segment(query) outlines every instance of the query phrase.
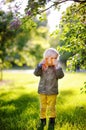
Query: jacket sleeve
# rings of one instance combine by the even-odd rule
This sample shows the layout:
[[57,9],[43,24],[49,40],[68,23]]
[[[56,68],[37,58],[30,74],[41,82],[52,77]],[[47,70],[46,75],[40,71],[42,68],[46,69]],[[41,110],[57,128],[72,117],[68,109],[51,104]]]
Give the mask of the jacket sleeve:
[[34,75],[37,76],[41,76],[42,74],[42,64],[38,64],[34,71]]
[[61,67],[59,68],[57,68],[56,71],[56,78],[59,79],[60,79],[64,77],[64,73]]

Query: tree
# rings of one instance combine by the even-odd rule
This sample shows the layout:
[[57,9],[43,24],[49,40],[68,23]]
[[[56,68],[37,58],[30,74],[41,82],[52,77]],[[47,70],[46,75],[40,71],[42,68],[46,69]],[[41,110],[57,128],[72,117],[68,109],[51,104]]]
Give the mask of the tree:
[[60,46],[60,50],[63,54],[63,55],[68,52],[68,53],[72,54],[66,59],[66,61],[69,60],[68,63],[71,69],[72,66],[74,70],[81,68],[82,69],[86,69],[86,50],[85,52],[86,48],[86,31],[85,27],[86,29],[85,13],[86,13],[85,10],[85,4],[79,5],[81,4],[74,4],[70,7],[69,7],[63,15],[60,25],[61,30],[60,35],[60,40],[59,42]]
[[[32,29],[35,21],[33,19],[36,17],[34,16],[40,15],[47,10],[52,7],[56,7],[55,8],[59,6],[60,4],[65,2],[69,0],[57,0],[53,2],[50,0],[37,0],[39,1],[35,0],[29,0],[26,8],[25,9],[25,13],[22,17],[19,11],[20,5],[17,5],[17,3],[15,3],[15,8],[13,8],[14,11],[12,12],[11,8],[7,14],[7,12],[3,12],[1,8],[0,9],[0,17],[1,21],[0,21],[2,26],[0,26],[0,60],[1,64],[6,63],[7,63],[8,60],[8,56],[12,63],[12,57],[10,57],[12,53],[12,56],[17,57],[21,57],[21,54],[15,54],[20,51],[17,50],[21,50],[25,48],[23,43],[25,43],[20,40],[21,36],[22,38],[22,33],[23,35],[23,39],[26,33],[25,32],[23,33],[23,27],[26,28],[27,28],[27,26],[28,26],[29,30]],[[75,2],[80,3],[80,5],[84,5],[82,4],[86,2],[86,0],[72,0]],[[14,44],[11,43],[16,43],[16,39],[14,38],[18,35],[16,34],[19,34],[20,38],[17,37],[17,41],[19,38],[19,45],[18,43],[14,45]],[[51,7],[45,8],[45,6],[47,2],[51,2],[52,4],[49,6]],[[13,47],[15,51],[15,45],[17,45],[16,53],[13,53]],[[5,2],[10,2],[10,3],[16,0],[8,0]],[[3,7],[5,3],[4,0],[2,0],[0,4],[4,3],[3,4]],[[17,64],[18,62],[19,64],[18,60],[15,60]],[[22,25],[25,25],[26,22],[27,25],[26,26],[26,27]],[[29,24],[27,24],[27,22],[28,21],[30,21]],[[10,61],[8,62],[9,64],[10,62]]]
[[[44,50],[49,46],[49,43],[47,41],[48,28],[46,26],[47,22],[45,13],[44,16],[40,18],[35,18],[35,21],[37,25],[36,28],[35,27],[32,31],[31,29],[31,36],[27,43],[27,47],[25,49],[25,53],[28,58],[29,56],[27,63],[29,66],[35,67],[40,61],[42,59]],[[41,19],[41,22],[38,20]]]
[[[38,19],[34,18],[35,19],[30,19],[30,17],[27,21],[27,17],[29,16],[25,16],[24,18],[21,18],[21,22],[23,23],[25,23],[20,26],[21,23],[20,23],[19,19],[15,18],[12,12],[7,12],[1,11],[0,18],[1,18],[0,25],[1,25],[0,28],[0,58],[1,78],[2,81],[2,70],[3,68],[8,66],[8,67],[13,65],[14,64],[18,65],[19,66],[23,66],[21,65],[27,64],[29,66],[33,66],[41,59],[43,50],[42,45],[44,44],[44,40],[46,37],[46,32],[48,31],[45,27],[47,22],[44,20],[46,22],[41,22],[41,24],[40,24]],[[37,41],[34,39],[38,37],[40,42],[41,43],[36,43],[38,40]],[[37,51],[37,50],[41,52],[40,56]],[[46,19],[46,16],[44,16],[44,19]],[[41,17],[39,18],[43,20],[43,18]],[[34,64],[31,62],[34,61]],[[34,44],[35,41],[36,44]],[[34,38],[33,36],[34,34]]]
[[[2,76],[2,71],[4,62],[7,55],[8,54],[9,56],[8,46],[9,48],[10,42],[12,39],[14,35],[14,31],[12,31],[9,29],[8,28],[10,27],[7,26],[10,20],[11,18],[12,20],[12,16],[13,17],[11,12],[7,14],[6,14],[2,11],[0,11],[0,60],[1,74],[1,78]],[[5,43],[6,41],[6,45]]]
[[27,26],[26,27],[25,29],[24,25],[22,26],[21,27],[18,31],[17,29],[18,29],[20,25],[20,21],[16,18],[14,20],[14,16],[12,12],[10,11],[11,12],[6,12],[1,10],[0,13],[0,64],[1,74],[1,78],[0,80],[2,80],[2,71],[5,66],[5,68],[11,66],[13,62],[14,63],[15,63],[19,65],[22,65],[25,60],[23,59],[21,53],[20,55],[20,51],[22,51],[24,49],[25,45],[28,40],[30,36],[30,29],[33,25],[35,23],[31,20],[27,20],[31,23]]
[[[34,15],[39,14],[49,9],[54,6],[54,7],[58,7],[57,6],[68,1],[71,1],[69,0],[32,0],[34,1],[30,0],[28,2],[28,4],[26,10],[28,11],[29,15]],[[81,4],[86,3],[86,0],[71,0],[73,1]],[[45,4],[49,2],[53,3],[47,8],[43,9],[41,8],[44,8]]]
[[[27,17],[28,16],[27,20],[28,19],[33,17],[34,16],[35,16],[39,14],[41,14],[51,8],[54,7],[56,8],[63,3],[70,1],[72,1],[76,3],[80,3],[81,4],[86,3],[86,0],[35,0],[31,1],[33,0],[28,0],[28,3],[25,9],[25,13]],[[22,1],[21,0],[20,5],[19,3],[18,6],[16,1],[14,11],[16,15],[16,16],[21,15],[19,11],[19,10],[21,7],[22,2],[21,4]],[[2,0],[1,3],[5,3],[9,2],[12,3],[10,2],[15,2],[15,0],[6,0],[6,2],[3,1],[5,0]],[[48,3],[51,2],[51,5],[47,8],[44,6]]]

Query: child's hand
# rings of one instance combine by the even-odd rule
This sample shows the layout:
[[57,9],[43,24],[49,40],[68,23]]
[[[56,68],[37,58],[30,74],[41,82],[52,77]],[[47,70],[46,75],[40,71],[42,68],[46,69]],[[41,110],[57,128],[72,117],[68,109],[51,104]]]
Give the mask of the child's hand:
[[43,59],[38,65],[39,68],[43,68],[43,66],[45,62]]
[[44,64],[46,64],[46,62],[47,61],[43,60],[39,63],[43,65]]
[[48,66],[45,59],[43,60],[38,64],[41,64],[42,65],[42,69],[45,70],[49,67]]
[[58,65],[58,61],[56,60],[54,60],[54,64],[56,68]]

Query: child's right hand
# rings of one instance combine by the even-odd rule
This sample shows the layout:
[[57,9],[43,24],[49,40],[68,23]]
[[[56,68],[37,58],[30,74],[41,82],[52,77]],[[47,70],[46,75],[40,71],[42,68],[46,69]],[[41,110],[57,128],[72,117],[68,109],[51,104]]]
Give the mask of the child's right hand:
[[46,60],[42,60],[39,64],[43,65],[42,66],[42,70],[46,70],[48,67],[47,63],[46,65]]
[[43,64],[41,65],[46,64],[46,62],[47,61],[43,60],[38,64]]

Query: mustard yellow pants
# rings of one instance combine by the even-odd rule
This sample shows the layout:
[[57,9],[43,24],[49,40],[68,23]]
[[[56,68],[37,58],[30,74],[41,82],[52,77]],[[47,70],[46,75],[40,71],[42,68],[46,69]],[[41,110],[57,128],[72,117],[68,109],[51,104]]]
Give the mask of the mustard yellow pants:
[[[55,118],[56,117],[56,109],[55,109],[55,106],[56,106],[56,98],[57,98],[57,95],[45,95],[45,94],[39,94],[39,98],[40,98],[40,117],[41,119],[46,118],[46,115],[48,114],[49,118]],[[48,113],[46,114],[46,113]]]

